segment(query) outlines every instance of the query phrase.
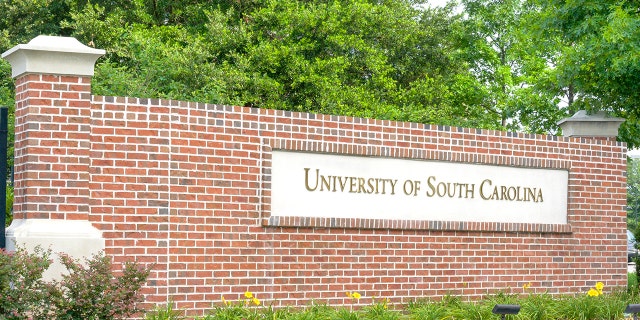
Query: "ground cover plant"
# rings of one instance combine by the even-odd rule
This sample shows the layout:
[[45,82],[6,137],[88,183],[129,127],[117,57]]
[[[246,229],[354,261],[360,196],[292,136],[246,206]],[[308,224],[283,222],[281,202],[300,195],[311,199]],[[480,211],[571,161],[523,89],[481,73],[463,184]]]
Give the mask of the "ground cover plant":
[[[548,293],[534,293],[529,283],[523,286],[524,293],[510,294],[503,292],[489,295],[478,301],[470,301],[454,296],[446,296],[436,300],[417,300],[402,306],[391,305],[388,298],[364,297],[358,292],[346,292],[354,304],[342,306],[331,306],[313,301],[305,308],[274,308],[259,299],[255,293],[247,292],[239,299],[231,301],[224,298],[219,302],[215,302],[207,316],[195,318],[201,320],[265,320],[269,319],[296,320],[445,320],[463,319],[468,320],[500,319],[500,316],[492,313],[493,307],[497,304],[517,304],[522,307],[518,315],[508,315],[505,319],[536,320],[605,320],[632,319],[632,315],[624,314],[626,305],[640,302],[637,283],[634,275],[630,274],[629,288],[605,290],[605,284],[601,282],[594,283],[593,287],[585,292],[572,295],[552,295]],[[146,320],[175,319],[193,319],[181,316],[182,311],[173,309],[170,303],[146,314]]]

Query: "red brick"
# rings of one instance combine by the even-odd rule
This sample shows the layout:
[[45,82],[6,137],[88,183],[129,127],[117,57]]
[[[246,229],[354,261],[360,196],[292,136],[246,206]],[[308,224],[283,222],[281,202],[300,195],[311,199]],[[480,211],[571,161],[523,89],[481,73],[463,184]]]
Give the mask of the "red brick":
[[[16,80],[16,217],[87,219],[103,231],[108,251],[118,262],[130,259],[152,262],[164,261],[148,291],[147,302],[162,302],[170,292],[175,303],[200,316],[213,299],[240,297],[245,290],[276,298],[274,304],[306,304],[313,298],[335,303],[351,303],[344,295],[346,290],[359,291],[368,299],[371,295],[391,298],[398,303],[418,297],[435,297],[453,293],[477,298],[489,292],[521,287],[523,283],[533,282],[539,292],[564,293],[582,292],[594,278],[605,281],[607,287],[626,286],[625,241],[625,145],[609,140],[556,138],[551,140],[541,135],[508,134],[492,130],[464,129],[390,121],[147,99],[116,97],[97,97],[90,101],[90,77],[43,76],[27,75]],[[300,226],[301,218],[284,219],[282,226],[267,226],[262,222],[269,217],[270,183],[262,180],[271,164],[270,151],[280,149],[370,156],[391,155],[406,158],[567,169],[570,177],[569,208],[570,233],[560,227],[541,232],[545,226],[518,226],[518,232],[496,232],[513,224],[469,223],[467,229],[430,229],[419,223],[393,220],[350,219],[348,228],[326,228],[325,219],[313,219],[314,228]],[[66,100],[43,99],[39,97],[61,97]],[[391,227],[372,227],[378,223]]]

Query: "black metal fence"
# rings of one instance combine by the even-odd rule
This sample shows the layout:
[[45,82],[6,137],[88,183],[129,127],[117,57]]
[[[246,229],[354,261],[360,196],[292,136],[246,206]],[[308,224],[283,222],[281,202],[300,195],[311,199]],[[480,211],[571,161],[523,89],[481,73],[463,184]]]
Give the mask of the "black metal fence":
[[6,194],[7,184],[6,180],[7,172],[7,148],[8,126],[8,108],[2,106],[0,109],[0,173],[4,175],[5,179],[5,183],[0,183],[0,249],[6,249],[6,243],[5,228],[6,222]]

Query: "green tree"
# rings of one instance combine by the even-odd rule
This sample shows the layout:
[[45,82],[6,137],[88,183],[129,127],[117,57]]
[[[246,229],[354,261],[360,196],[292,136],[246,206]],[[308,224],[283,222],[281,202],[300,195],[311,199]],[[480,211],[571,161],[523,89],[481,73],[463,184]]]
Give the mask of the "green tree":
[[571,88],[575,97],[574,102],[577,108],[589,110],[604,110],[627,119],[620,131],[620,138],[628,143],[629,147],[636,147],[640,145],[640,125],[638,121],[640,110],[637,106],[640,96],[640,20],[637,3],[632,1],[596,0],[566,1],[556,0],[544,0],[543,3],[548,13],[542,23],[546,30],[562,38],[567,45],[562,51],[557,64],[559,77],[570,80]]
[[553,71],[549,63],[554,43],[546,41],[544,47],[535,41],[531,41],[533,35],[536,31],[536,22],[542,13],[538,5],[522,0],[462,0],[466,15],[465,24],[471,39],[468,48],[468,58],[472,63],[472,72],[487,90],[486,100],[480,102],[486,111],[486,117],[493,119],[499,128],[525,132],[546,133],[557,131],[556,121],[566,116],[566,112],[558,107],[559,100],[553,79]]
[[[155,97],[367,117],[449,125],[546,133],[557,132],[555,122],[577,108],[605,106],[632,120],[621,132],[628,138],[640,129],[633,121],[637,117],[635,109],[615,107],[634,102],[636,81],[623,75],[634,75],[636,55],[623,59],[636,48],[636,18],[629,4],[590,0],[578,4],[549,0],[463,0],[464,14],[454,14],[451,6],[438,9],[421,9],[421,1],[401,0],[390,1],[348,0],[342,1],[258,0],[6,0],[0,4],[0,47],[4,50],[41,34],[70,35],[91,46],[107,49],[107,55],[99,61],[93,83],[94,93],[106,95]],[[8,65],[4,60],[0,65],[0,103],[13,105],[12,88]],[[561,97],[567,102],[568,108],[557,108]],[[577,61],[593,61],[577,65]]]
[[366,117],[468,126],[487,123],[476,106],[485,94],[458,51],[463,33],[459,17],[453,15],[450,8],[435,10],[417,10],[410,1],[371,2],[367,1],[274,1],[195,4],[178,18],[175,10],[163,9],[167,18],[160,22],[144,3],[136,1],[138,18],[131,19],[131,11],[110,11],[97,4],[78,6],[70,13],[71,20],[62,25],[82,41],[106,49],[110,54],[97,66],[94,89],[97,94],[146,96]]
[[627,165],[627,214],[628,228],[636,233],[638,230],[638,218],[640,214],[640,159],[629,158]]
[[[69,10],[64,0],[32,0],[18,1],[10,0],[0,2],[0,51],[4,52],[19,43],[25,43],[40,34],[55,34],[64,35],[69,33],[60,28],[61,21],[66,17],[65,12]],[[9,139],[7,156],[8,164],[7,177],[13,165],[13,154],[14,110],[15,106],[14,93],[14,85],[11,75],[11,67],[6,60],[0,58],[0,107],[9,107]]]

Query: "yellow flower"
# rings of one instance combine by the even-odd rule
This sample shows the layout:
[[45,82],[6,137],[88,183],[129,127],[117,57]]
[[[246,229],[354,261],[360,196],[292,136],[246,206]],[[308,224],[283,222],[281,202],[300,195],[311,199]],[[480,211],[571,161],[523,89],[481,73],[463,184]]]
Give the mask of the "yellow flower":
[[531,283],[530,281],[529,283],[525,283],[523,286],[523,290],[526,290],[530,288],[532,284]]
[[596,289],[592,288],[586,293],[590,296],[593,297],[599,296],[600,294]]
[[256,305],[260,305],[260,300],[254,297],[252,298],[252,302]]
[[360,299],[361,297],[361,295],[357,292],[353,292],[351,296],[352,296],[352,298],[356,299]]
[[244,293],[244,296],[249,299],[253,298],[253,296],[252,292],[247,291],[247,292]]
[[223,304],[228,305],[229,304],[226,300],[224,296],[221,296],[221,300]]
[[347,297],[351,298],[352,297],[352,293],[349,291],[346,292]]
[[598,290],[601,294],[604,287],[604,284],[601,282],[597,282],[595,286],[596,290]]

